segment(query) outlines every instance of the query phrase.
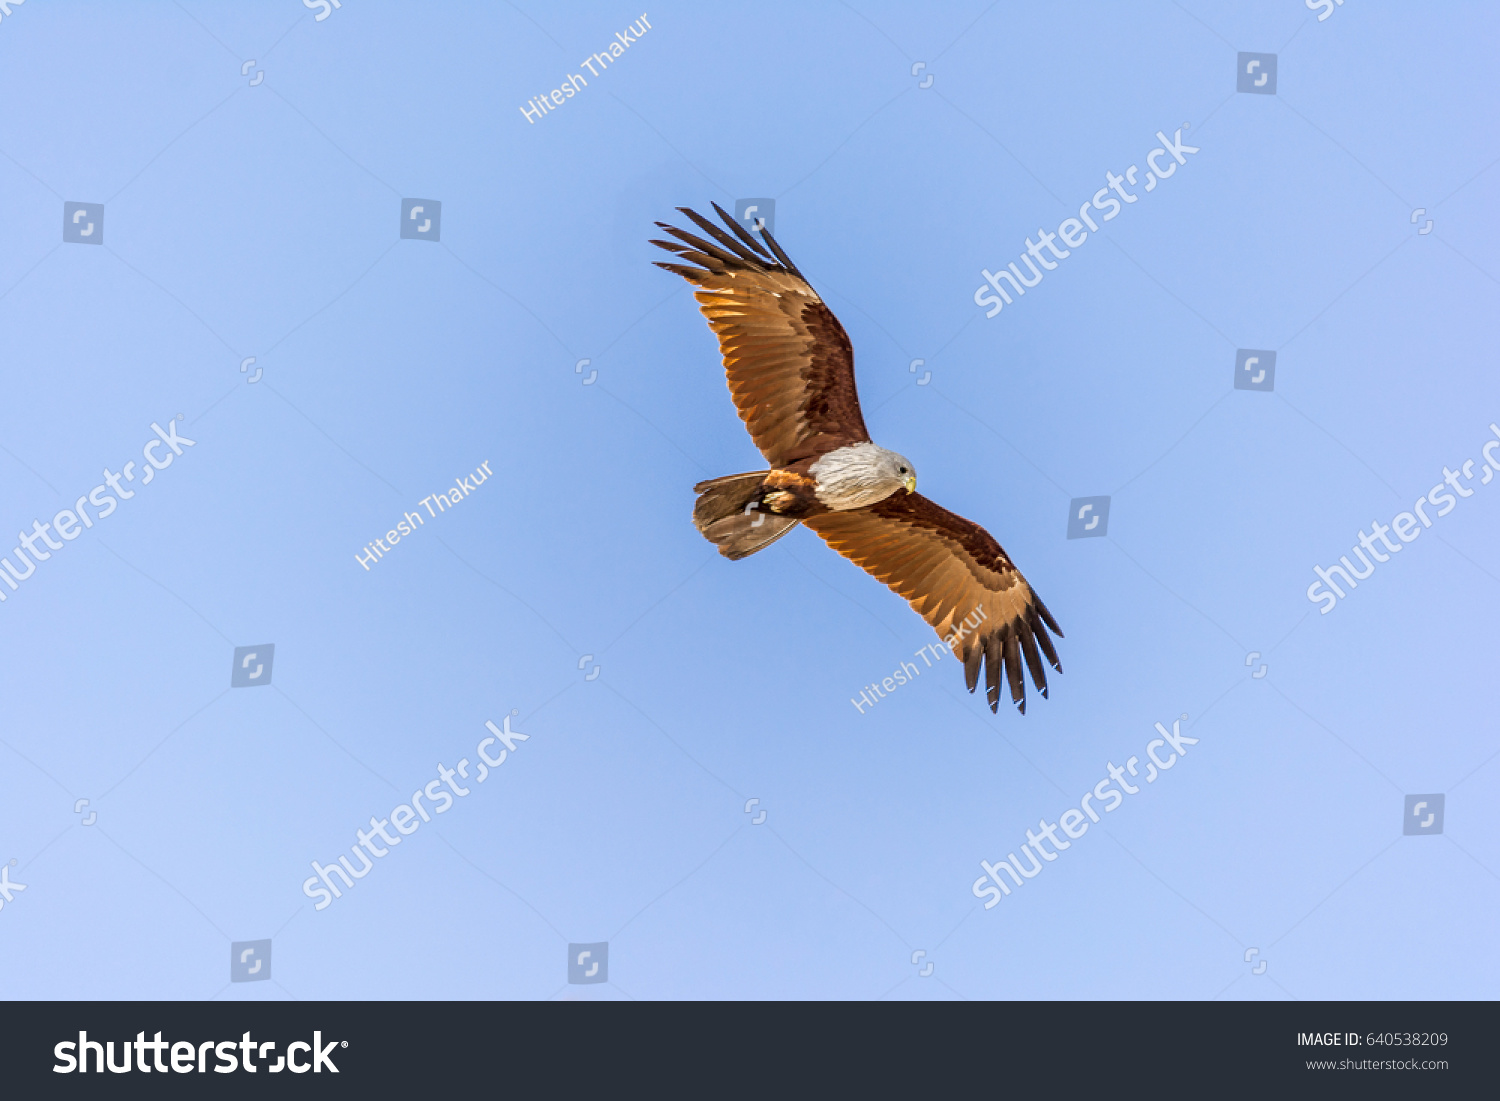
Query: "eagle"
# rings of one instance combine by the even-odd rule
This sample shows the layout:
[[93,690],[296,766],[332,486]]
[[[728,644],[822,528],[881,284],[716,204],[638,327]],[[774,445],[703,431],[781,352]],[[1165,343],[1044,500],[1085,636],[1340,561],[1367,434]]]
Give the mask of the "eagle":
[[974,692],[983,666],[989,708],[998,714],[1002,675],[1018,712],[1025,714],[1023,657],[1037,691],[1048,696],[1042,654],[1059,674],[1061,666],[1048,631],[1063,636],[1054,618],[995,539],[985,529],[917,493],[915,465],[902,455],[873,443],[864,424],[857,395],[851,342],[839,321],[761,222],[760,242],[715,203],[727,231],[687,207],[678,208],[705,236],[656,222],[673,241],[652,240],[678,260],[656,264],[695,285],[695,298],[719,342],[732,400],[770,468],[697,483],[693,519],[698,531],[732,561],[750,556],[801,524],[907,601],[962,661],[967,688]]

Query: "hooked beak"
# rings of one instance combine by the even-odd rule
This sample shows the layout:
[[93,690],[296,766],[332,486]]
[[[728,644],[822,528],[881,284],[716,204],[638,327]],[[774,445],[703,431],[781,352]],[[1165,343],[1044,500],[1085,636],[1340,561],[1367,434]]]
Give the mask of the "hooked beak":
[[916,478],[914,474],[908,474],[903,482],[908,493],[915,493],[916,489]]

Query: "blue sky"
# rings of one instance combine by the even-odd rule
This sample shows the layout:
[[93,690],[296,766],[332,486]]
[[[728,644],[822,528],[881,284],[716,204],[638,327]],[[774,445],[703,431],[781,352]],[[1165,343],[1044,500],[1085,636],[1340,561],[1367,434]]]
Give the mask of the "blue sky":
[[[19,531],[70,508],[169,423],[194,443],[0,602],[0,862],[21,885],[0,911],[8,993],[33,998],[1483,998],[1498,989],[1492,916],[1500,899],[1493,629],[1500,602],[1500,485],[1480,485],[1324,616],[1306,594],[1315,574],[1403,510],[1495,438],[1500,135],[1489,75],[1497,15],[1482,4],[1344,4],[1322,21],[1302,3],[787,5],[647,7],[650,28],[597,76],[580,65],[643,15],[607,4],[408,7],[349,0],[322,19],[298,2],[111,5],[32,0],[0,18],[0,190],[11,214],[0,231],[0,506]],[[720,559],[689,522],[694,482],[764,466],[731,407],[714,341],[682,281],[652,267],[654,221],[750,196],[776,199],[776,236],[849,330],[871,435],[915,460],[924,493],[994,533],[1067,631],[1050,699],[992,716],[950,663],[925,671],[862,715],[849,701],[934,638],[905,603],[802,530],[738,564]],[[508,717],[527,737],[503,765],[321,911],[301,889],[312,861],[328,862]],[[989,911],[971,890],[975,879],[1185,712],[1190,752]],[[1196,153],[992,319],[973,303],[983,269],[997,270],[1182,127]],[[365,570],[355,556],[426,499],[487,462],[494,475]],[[231,944],[272,939],[271,981],[230,982]],[[229,687],[235,647],[275,647],[269,686]],[[65,202],[103,204],[102,246],[61,239]],[[1235,389],[1236,350],[1275,350],[1274,391]],[[1276,54],[1276,94],[1235,92],[1240,52]],[[569,945],[608,942],[607,983],[568,983]],[[1072,499],[1111,497],[1104,538],[1066,538]],[[405,199],[441,203],[440,241],[400,239]],[[1441,835],[1403,835],[1411,795],[1444,796]],[[576,72],[589,82],[538,122],[519,109]]]

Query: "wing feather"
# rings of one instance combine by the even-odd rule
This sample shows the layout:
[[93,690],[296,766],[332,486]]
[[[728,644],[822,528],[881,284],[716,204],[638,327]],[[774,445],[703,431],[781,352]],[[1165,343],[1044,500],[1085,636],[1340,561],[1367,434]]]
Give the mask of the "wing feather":
[[687,207],[680,209],[709,239],[663,223],[657,225],[675,241],[652,241],[681,260],[657,264],[696,285],[695,298],[719,341],[732,398],[755,443],[773,467],[785,467],[849,444],[868,441],[855,385],[852,347],[844,328],[765,229],[760,243],[715,203],[714,208],[734,237]]
[[[705,217],[687,208],[680,208],[682,212],[717,241],[742,259],[754,265],[762,264],[771,258],[748,234],[741,232],[740,236],[749,244],[748,249],[738,241],[731,237]],[[736,230],[742,228],[735,223]]]
[[997,542],[982,528],[915,493],[900,491],[883,501],[862,509],[819,512],[803,521],[832,547],[898,593],[932,626],[963,662],[966,686],[973,693],[984,670],[988,705],[997,712],[1003,680],[1018,711],[1025,713],[1024,663],[1038,692],[1047,696],[1042,654],[1057,672],[1062,670],[1047,629],[1061,637],[1061,629]]

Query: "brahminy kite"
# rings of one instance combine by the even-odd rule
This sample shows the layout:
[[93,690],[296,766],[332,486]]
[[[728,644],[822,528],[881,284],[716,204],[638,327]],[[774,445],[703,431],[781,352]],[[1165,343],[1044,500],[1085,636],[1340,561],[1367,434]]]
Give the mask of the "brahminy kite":
[[855,385],[852,346],[843,326],[761,223],[759,241],[714,203],[729,233],[688,208],[678,208],[712,240],[657,222],[676,241],[652,241],[684,262],[657,264],[698,287],[695,296],[719,343],[734,404],[771,469],[708,480],[695,486],[694,524],[728,559],[740,559],[761,550],[802,522],[840,553],[910,602],[961,660],[971,694],[985,666],[988,706],[997,713],[1003,673],[1014,705],[1025,714],[1022,658],[1044,699],[1047,685],[1041,653],[1058,673],[1062,670],[1048,629],[1062,637],[1062,630],[998,543],[985,529],[918,494],[913,462],[872,442],[863,421]]

